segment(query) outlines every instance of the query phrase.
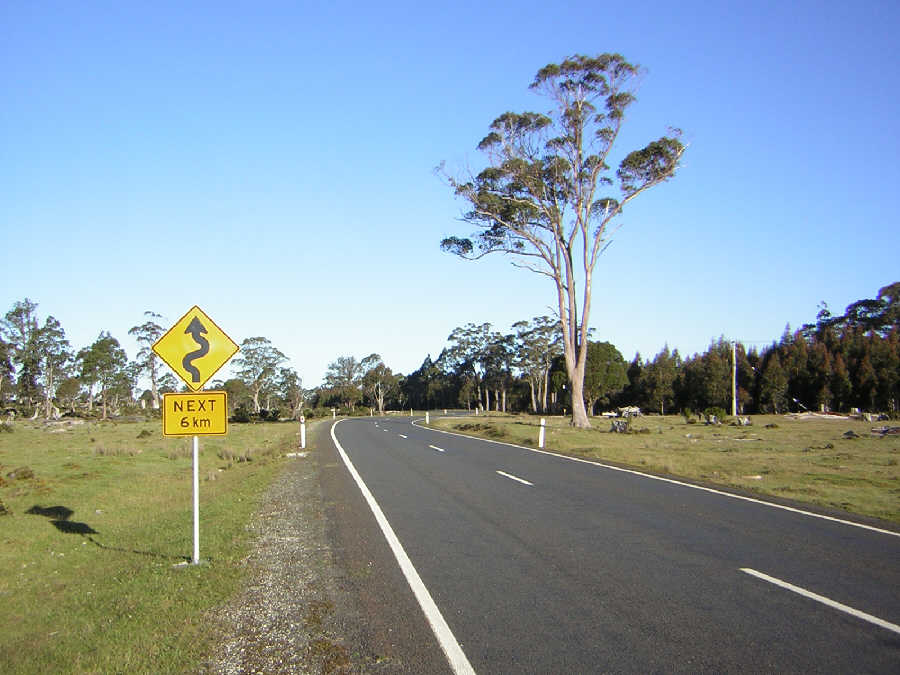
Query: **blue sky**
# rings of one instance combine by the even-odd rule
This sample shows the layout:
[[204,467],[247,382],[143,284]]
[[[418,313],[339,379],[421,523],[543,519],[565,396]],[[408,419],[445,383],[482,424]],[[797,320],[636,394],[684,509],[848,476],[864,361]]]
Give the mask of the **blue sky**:
[[895,197],[900,180],[900,3],[891,2],[726,2],[536,3],[288,3],[256,2],[176,3],[67,2],[3,3],[0,15],[0,209],[2,312],[26,296],[39,303],[38,315],[58,317],[76,349],[108,329],[134,357],[136,349],[127,332],[149,309],[165,315],[167,327],[197,303],[234,339],[263,335],[288,356],[307,386],[315,386],[336,356],[380,353],[395,371],[409,372],[442,349],[452,328],[474,321],[507,330],[514,321],[548,313],[555,294],[547,279],[512,267],[503,257],[468,263],[438,250],[441,237],[472,232],[459,218],[464,206],[431,171],[443,159],[452,170],[480,166],[476,147],[493,119],[506,110],[549,110],[549,103],[527,90],[538,68],[571,55],[616,51],[647,69],[618,146],[620,156],[678,125],[690,144],[678,177],[638,198],[595,273],[593,324],[597,338],[612,341],[626,357],[655,355],[666,342],[686,355],[703,350],[719,335],[755,344],[777,339],[785,328],[813,320],[820,300],[836,311],[900,278],[900,208]]

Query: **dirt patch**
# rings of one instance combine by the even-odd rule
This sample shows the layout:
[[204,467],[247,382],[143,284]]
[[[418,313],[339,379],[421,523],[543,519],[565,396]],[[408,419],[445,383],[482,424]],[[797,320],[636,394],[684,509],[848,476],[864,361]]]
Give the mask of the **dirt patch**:
[[212,613],[210,619],[218,623],[219,643],[214,655],[199,670],[204,673],[332,673],[391,672],[389,666],[377,663],[361,645],[361,626],[355,598],[337,582],[345,574],[336,566],[327,533],[316,451],[307,456],[289,459],[285,470],[268,491],[260,508],[249,527],[254,537],[253,549],[246,561],[248,569],[245,589],[234,601]]

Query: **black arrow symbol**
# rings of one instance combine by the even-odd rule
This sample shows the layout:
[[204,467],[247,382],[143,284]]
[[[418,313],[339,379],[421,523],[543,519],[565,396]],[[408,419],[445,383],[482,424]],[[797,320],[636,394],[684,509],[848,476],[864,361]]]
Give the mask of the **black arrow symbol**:
[[191,362],[206,355],[209,351],[209,341],[202,335],[208,332],[207,330],[195,315],[185,330],[185,334],[190,334],[195,342],[201,347],[197,350],[189,353],[183,358],[182,364],[185,370],[191,374],[193,383],[200,383],[200,372]]

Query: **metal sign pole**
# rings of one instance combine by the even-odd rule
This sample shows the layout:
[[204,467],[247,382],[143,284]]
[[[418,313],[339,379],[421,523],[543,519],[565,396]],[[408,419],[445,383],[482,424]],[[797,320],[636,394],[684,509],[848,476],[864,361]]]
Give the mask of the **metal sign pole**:
[[199,469],[198,465],[199,447],[199,438],[195,435],[193,438],[193,564],[199,564]]

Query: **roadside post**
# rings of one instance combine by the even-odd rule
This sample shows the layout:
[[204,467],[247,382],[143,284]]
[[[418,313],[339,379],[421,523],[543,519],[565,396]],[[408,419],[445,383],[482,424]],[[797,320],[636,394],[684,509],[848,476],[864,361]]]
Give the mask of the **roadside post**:
[[206,382],[240,349],[196,304],[180,319],[152,346],[152,350],[181,378],[192,392],[184,393],[167,393],[163,395],[163,436],[168,437],[192,436],[193,475],[193,564],[199,564],[199,435],[227,435],[227,393],[223,391],[201,391]]
[[540,421],[539,437],[538,442],[538,448],[542,449],[544,448],[545,434],[545,428],[546,422],[545,418],[541,418]]
[[306,431],[305,416],[301,415],[300,418],[300,449],[306,449]]
[[429,424],[429,413],[427,410],[425,413],[425,424]]

